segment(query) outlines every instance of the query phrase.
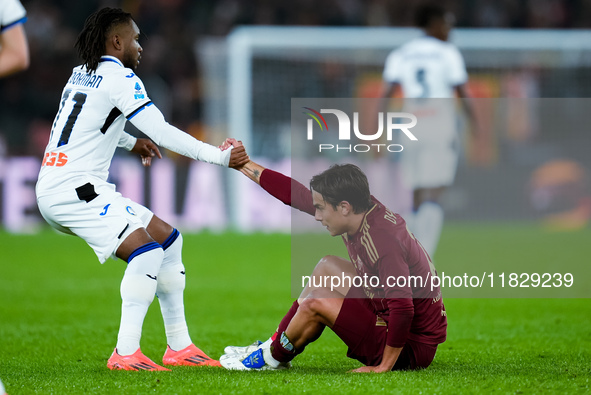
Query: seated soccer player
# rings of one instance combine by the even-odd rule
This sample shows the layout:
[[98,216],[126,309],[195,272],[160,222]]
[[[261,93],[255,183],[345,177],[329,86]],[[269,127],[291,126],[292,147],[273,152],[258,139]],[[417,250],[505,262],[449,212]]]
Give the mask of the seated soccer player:
[[[354,372],[383,372],[394,370],[427,368],[432,361],[438,345],[446,340],[447,319],[439,287],[430,288],[427,284],[436,271],[423,247],[407,229],[404,219],[381,204],[370,192],[366,176],[358,167],[350,164],[334,165],[311,179],[309,189],[291,178],[250,161],[240,171],[282,202],[311,215],[325,227],[332,236],[341,236],[347,248],[350,260],[332,256],[323,257],[314,270],[313,275],[359,276],[378,277],[380,286],[351,287],[347,282],[335,290],[311,287],[309,283],[281,321],[275,334],[264,343],[258,342],[246,347],[227,347],[219,362],[228,369],[241,370],[283,369],[289,367],[290,361],[304,350],[308,344],[318,339],[326,326],[333,330],[349,348],[347,356],[356,359],[365,365]],[[406,279],[397,283],[392,285],[392,279]]]

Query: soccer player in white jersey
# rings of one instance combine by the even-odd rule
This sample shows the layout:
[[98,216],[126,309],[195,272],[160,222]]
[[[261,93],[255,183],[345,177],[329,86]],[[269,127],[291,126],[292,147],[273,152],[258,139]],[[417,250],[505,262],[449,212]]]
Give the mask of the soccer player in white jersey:
[[115,150],[119,146],[140,154],[147,166],[153,156],[160,156],[157,146],[148,139],[137,139],[123,131],[127,119],[159,145],[196,160],[237,168],[248,161],[248,156],[241,145],[225,151],[197,140],[167,123],[161,113],[148,97],[143,82],[135,73],[142,51],[139,41],[140,31],[131,15],[119,9],[103,8],[88,17],[76,43],[76,47],[84,63],[74,69],[63,91],[58,112],[54,121],[36,187],[38,205],[41,213],[49,224],[60,231],[81,237],[91,246],[102,264],[112,255],[126,261],[127,267],[121,283],[122,311],[117,345],[107,365],[111,369],[138,370],[169,370],[149,360],[140,350],[140,340],[143,321],[149,306],[156,295],[161,306],[168,346],[163,358],[163,365],[220,365],[194,345],[189,335],[184,315],[183,294],[185,283],[185,269],[181,260],[182,237],[178,231],[154,215],[151,211],[116,192],[115,186],[107,182],[109,166]]
[[403,173],[408,184],[413,190],[413,215],[409,218],[413,232],[431,256],[435,253],[442,227],[444,214],[439,202],[442,192],[453,183],[458,160],[458,138],[453,100],[421,100],[425,99],[442,99],[460,97],[474,128],[476,126],[472,110],[465,87],[468,77],[463,59],[457,48],[447,41],[454,17],[438,5],[427,5],[420,8],[417,13],[417,25],[424,30],[424,35],[409,42],[390,53],[386,60],[383,76],[385,82],[384,97],[390,98],[399,86],[405,99],[405,110],[416,114],[420,122],[412,129],[419,141],[415,144],[405,145],[402,157]]
[[[22,5],[18,0],[0,0],[0,78],[6,77],[19,71],[25,70],[29,65],[29,51],[23,24],[27,21],[26,11]],[[2,381],[0,379],[0,395],[5,395],[5,390]]]
[[26,69],[29,65],[29,51],[23,24],[27,20],[26,11],[18,0],[0,0],[0,79],[12,74]]

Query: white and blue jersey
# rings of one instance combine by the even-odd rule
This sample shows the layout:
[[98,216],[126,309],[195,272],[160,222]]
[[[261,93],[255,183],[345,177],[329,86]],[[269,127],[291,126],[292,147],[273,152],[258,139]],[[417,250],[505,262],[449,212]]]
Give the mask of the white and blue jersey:
[[386,60],[383,75],[383,79],[387,82],[400,84],[405,98],[454,98],[454,87],[467,83],[468,76],[462,56],[459,51],[453,44],[428,36],[423,36],[407,43],[390,53]]
[[83,66],[76,67],[63,90],[58,112],[53,123],[49,142],[46,148],[37,186],[38,194],[49,193],[55,188],[63,189],[68,185],[77,187],[88,182],[107,181],[109,167],[115,151],[121,139],[125,138],[124,126],[127,119],[131,119],[148,106],[152,104],[139,77],[131,69],[125,68],[118,58],[103,56],[95,73],[87,73]]
[[89,182],[94,183],[106,182],[111,161],[117,146],[122,146],[130,150],[137,140],[123,131],[126,119],[149,137],[158,145],[190,158],[228,167],[231,149],[223,151],[216,147],[199,141],[166,122],[160,111],[152,104],[139,77],[130,68],[125,68],[118,58],[103,55],[95,73],[88,73],[82,65],[75,68],[63,91],[58,112],[53,123],[49,142],[46,148],[37,186],[37,196],[58,192],[67,188],[74,188]]
[[392,52],[387,58],[383,73],[384,82],[400,84],[405,99],[404,110],[417,116],[418,123],[412,130],[418,140],[415,144],[405,145],[402,157],[402,167],[405,181],[411,189],[424,188],[434,188],[451,185],[454,179],[458,160],[457,139],[457,117],[455,105],[455,88],[466,83],[468,76],[463,58],[458,49],[453,44],[428,36],[423,36],[407,43]]
[[1,33],[10,28],[23,23],[27,20],[26,14],[26,10],[18,0],[0,0],[0,33]]
[[167,123],[159,110],[152,104],[141,81],[130,68],[125,68],[119,59],[109,56],[103,56],[95,72],[89,73],[81,66],[75,68],[62,93],[58,112],[53,123],[49,142],[46,148],[36,188],[37,201],[40,212],[50,225],[60,231],[80,236],[92,247],[101,263],[113,256],[125,238],[140,227],[147,227],[154,215],[149,209],[124,197],[107,181],[110,164],[117,146],[132,150],[137,140],[123,131],[127,119],[157,144],[191,158],[215,164],[228,166],[231,148],[224,151],[196,139]]

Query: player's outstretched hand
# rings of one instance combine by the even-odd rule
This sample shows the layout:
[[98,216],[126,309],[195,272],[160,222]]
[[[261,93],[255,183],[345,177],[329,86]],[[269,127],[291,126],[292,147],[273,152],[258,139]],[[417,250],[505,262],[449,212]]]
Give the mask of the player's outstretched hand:
[[250,161],[250,159],[241,141],[239,141],[233,138],[226,138],[226,140],[218,147],[223,151],[231,147],[233,147],[230,158],[229,166],[230,168],[239,169],[241,168]]
[[140,155],[142,160],[142,165],[147,167],[151,165],[152,157],[156,156],[162,160],[162,156],[157,145],[153,143],[150,139],[138,138],[134,148],[130,151]]
[[234,138],[226,138],[226,140],[220,145],[217,147],[219,148],[223,151],[231,147],[234,147],[243,146],[243,145],[242,141],[239,141]]
[[237,142],[240,143],[238,146],[234,145],[230,155],[229,168],[239,169],[249,162],[250,159],[244,147],[241,142]]
[[229,148],[232,147],[232,140],[236,140],[231,138],[226,138],[226,140],[220,145],[217,147],[219,148],[223,151],[224,151]]

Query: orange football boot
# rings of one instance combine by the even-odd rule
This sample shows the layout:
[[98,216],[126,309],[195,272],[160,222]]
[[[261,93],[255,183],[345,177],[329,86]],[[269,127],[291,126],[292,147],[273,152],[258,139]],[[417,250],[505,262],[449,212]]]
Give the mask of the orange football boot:
[[137,371],[141,370],[154,371],[170,371],[170,370],[155,363],[142,353],[139,348],[134,354],[126,356],[122,356],[117,353],[117,349],[116,348],[108,361],[107,367],[112,370],[126,370]]
[[174,351],[168,345],[163,360],[163,365],[186,366],[214,366],[221,367],[219,360],[214,360],[209,357],[201,350],[193,344],[192,344],[182,350]]

